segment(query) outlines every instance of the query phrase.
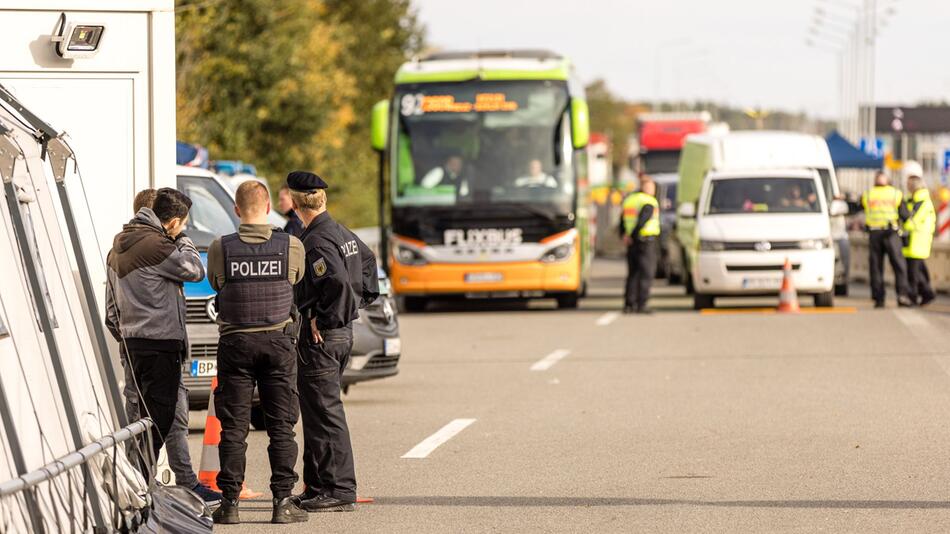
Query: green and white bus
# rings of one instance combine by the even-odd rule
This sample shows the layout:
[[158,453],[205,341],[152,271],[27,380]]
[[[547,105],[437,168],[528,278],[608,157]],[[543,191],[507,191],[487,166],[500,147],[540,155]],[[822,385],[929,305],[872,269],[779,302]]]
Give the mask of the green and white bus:
[[378,103],[373,110],[372,145],[380,154],[381,217],[385,238],[381,248],[390,268],[394,291],[411,311],[424,308],[428,299],[436,296],[556,298],[560,308],[574,308],[585,291],[591,256],[588,220],[585,146],[589,136],[588,109],[583,90],[568,59],[548,51],[522,50],[436,53],[404,64],[397,73],[394,97]]

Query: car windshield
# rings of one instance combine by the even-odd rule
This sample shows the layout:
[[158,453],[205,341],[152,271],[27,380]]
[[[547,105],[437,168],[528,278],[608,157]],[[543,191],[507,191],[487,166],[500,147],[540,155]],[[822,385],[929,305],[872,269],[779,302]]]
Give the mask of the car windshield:
[[224,189],[213,178],[194,176],[178,176],[178,189],[190,198],[192,203],[185,232],[195,243],[198,248],[203,249],[208,248],[213,240],[221,236],[234,233],[239,223],[238,219],[233,210],[234,204],[233,200]]
[[806,178],[760,177],[761,178],[717,179],[712,181],[707,214],[744,214],[767,213],[819,213],[821,209],[815,180]]
[[447,84],[420,84],[402,87],[396,96],[398,126],[395,161],[396,177],[393,181],[395,205],[448,205],[502,201],[524,203],[570,202],[573,198],[574,187],[567,90],[565,82],[545,81],[512,81],[496,82],[479,81]]

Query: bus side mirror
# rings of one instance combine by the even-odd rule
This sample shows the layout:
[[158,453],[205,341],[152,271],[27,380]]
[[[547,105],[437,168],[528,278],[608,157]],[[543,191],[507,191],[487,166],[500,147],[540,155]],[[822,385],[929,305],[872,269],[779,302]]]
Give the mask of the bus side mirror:
[[379,100],[373,107],[372,111],[371,134],[371,140],[372,148],[377,151],[384,151],[387,145],[389,129],[389,100]]
[[680,218],[689,219],[695,218],[696,214],[696,205],[692,202],[682,202],[679,206],[677,212]]
[[581,149],[587,146],[589,139],[590,130],[589,119],[589,107],[585,100],[578,98],[571,99],[571,121],[573,145],[574,149]]

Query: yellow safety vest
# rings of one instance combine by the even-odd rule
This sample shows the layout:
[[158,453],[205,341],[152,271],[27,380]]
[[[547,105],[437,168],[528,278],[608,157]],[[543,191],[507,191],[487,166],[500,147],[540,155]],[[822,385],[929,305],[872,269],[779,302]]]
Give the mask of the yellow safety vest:
[[623,219],[624,231],[626,235],[630,235],[637,223],[639,214],[642,208],[647,205],[653,206],[653,212],[651,217],[641,228],[638,235],[642,237],[658,236],[660,233],[660,211],[658,203],[655,197],[641,192],[637,192],[628,196],[623,203]]
[[[936,227],[937,215],[929,191],[925,189],[918,189],[909,201],[907,208],[914,215],[904,223],[904,231],[909,235],[908,245],[903,248],[903,254],[906,258],[919,259],[925,259],[929,257]],[[920,201],[921,207],[914,213],[913,208]]]
[[862,195],[862,202],[865,212],[865,224],[870,230],[898,229],[899,217],[898,212],[903,196],[900,190],[892,186],[874,186]]

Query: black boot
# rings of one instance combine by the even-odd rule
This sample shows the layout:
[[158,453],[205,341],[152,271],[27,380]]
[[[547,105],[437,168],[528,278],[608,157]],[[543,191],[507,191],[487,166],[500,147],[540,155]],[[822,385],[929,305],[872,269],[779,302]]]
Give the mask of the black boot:
[[214,524],[240,524],[239,512],[237,499],[229,499],[225,498],[221,500],[221,505],[213,512],[212,517]]
[[306,511],[300,509],[294,501],[294,497],[286,497],[281,499],[274,498],[273,503],[273,513],[271,523],[280,524],[297,523],[309,521],[308,515]]
[[356,510],[356,503],[352,500],[346,500],[338,499],[334,497],[325,495],[321,495],[314,498],[300,501],[300,508],[308,512],[350,512]]

